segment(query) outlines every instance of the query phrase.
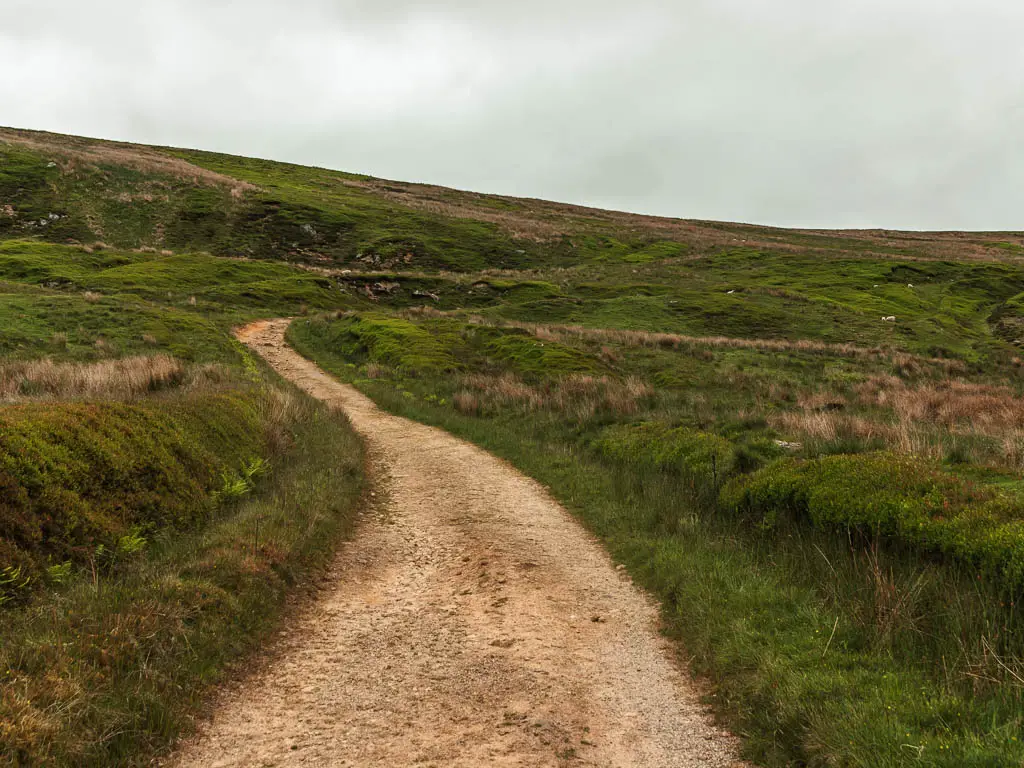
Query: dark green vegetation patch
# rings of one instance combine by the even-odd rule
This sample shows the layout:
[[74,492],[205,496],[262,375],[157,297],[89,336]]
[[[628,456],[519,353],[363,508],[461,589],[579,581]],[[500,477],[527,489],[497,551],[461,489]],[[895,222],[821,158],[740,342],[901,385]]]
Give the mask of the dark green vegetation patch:
[[779,513],[801,515],[815,526],[856,532],[865,538],[889,537],[926,555],[943,555],[965,563],[990,577],[1011,602],[1024,595],[1024,508],[1019,497],[1012,497],[996,487],[981,485],[921,459],[887,453],[836,456],[810,461],[787,461],[774,464],[751,477],[738,480],[722,492],[723,503],[759,520],[762,525],[773,526]]
[[[251,443],[259,446],[268,426],[279,438],[265,449],[266,465],[248,463],[250,482],[237,470],[218,482],[216,509],[205,525],[185,529],[135,532],[92,568],[54,570],[52,588],[25,608],[4,610],[0,635],[0,763],[15,765],[148,765],[182,733],[191,729],[214,684],[224,681],[236,664],[263,645],[283,616],[286,596],[323,569],[353,524],[361,485],[362,456],[360,444],[345,422],[297,394],[287,393],[291,406],[261,409],[259,433],[246,435]],[[217,462],[233,461],[247,441],[225,446],[232,433],[220,423],[235,414],[244,421],[236,430],[250,431],[252,416],[231,407],[216,415],[201,403],[187,409],[183,418],[208,417],[220,435],[204,448],[225,447]],[[137,499],[130,484],[107,489],[113,499]],[[165,498],[172,505],[181,493],[176,489]]]
[[95,558],[98,549],[115,552],[125,536],[148,536],[168,528],[188,528],[208,519],[214,508],[211,495],[224,471],[240,471],[246,462],[263,454],[260,426],[249,395],[239,393],[131,404],[124,403],[30,404],[0,409],[0,572],[18,571],[22,581],[46,583],[48,565],[84,564]]

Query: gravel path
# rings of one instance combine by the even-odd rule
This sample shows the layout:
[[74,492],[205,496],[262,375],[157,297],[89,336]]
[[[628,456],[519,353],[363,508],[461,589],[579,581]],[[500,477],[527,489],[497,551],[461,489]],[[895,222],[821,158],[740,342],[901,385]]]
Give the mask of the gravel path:
[[290,349],[282,339],[288,321],[266,321],[242,329],[239,337],[262,354],[277,371],[328,404],[343,409],[367,442],[376,472],[378,508],[337,558],[328,588],[286,631],[267,668],[223,698],[211,722],[170,761],[173,766],[639,766],[737,766],[735,740],[712,725],[690,680],[673,664],[671,651],[658,633],[656,607],[613,564],[604,550],[535,482],[488,453],[437,429],[387,414],[354,389],[335,380]]

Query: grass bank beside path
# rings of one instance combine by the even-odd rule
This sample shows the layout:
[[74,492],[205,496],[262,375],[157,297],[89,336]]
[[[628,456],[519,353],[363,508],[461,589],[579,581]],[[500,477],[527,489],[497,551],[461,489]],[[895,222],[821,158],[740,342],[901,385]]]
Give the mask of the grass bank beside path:
[[[832,532],[781,519],[763,530],[725,512],[713,513],[691,479],[650,464],[620,460],[593,450],[581,430],[539,413],[528,419],[520,412],[465,412],[451,406],[434,378],[368,378],[380,372],[358,364],[314,323],[299,320],[289,330],[289,341],[302,353],[342,379],[354,383],[387,410],[443,428],[501,456],[544,484],[599,537],[636,578],[661,600],[667,630],[680,644],[694,671],[714,682],[712,704],[743,741],[746,757],[766,766],[1017,766],[1024,765],[1021,687],[943,671],[942,661],[933,662],[932,650],[943,641],[911,630],[898,638],[882,624],[887,616],[899,618],[899,604],[886,614],[882,599],[891,586],[892,595],[907,594],[901,579],[910,578],[966,600],[979,588],[965,570],[923,563],[915,553],[877,553],[876,584],[862,558],[868,558]],[[978,592],[978,605],[989,600]]]
[[[340,539],[351,530],[362,487],[362,446],[344,418],[295,390],[273,384],[252,395],[251,418],[257,427],[277,426],[240,442],[222,434],[231,450],[262,444],[258,459],[241,465],[225,454],[225,471],[202,504],[204,517],[185,526],[139,528],[85,559],[71,558],[61,574],[51,569],[47,589],[23,604],[0,611],[0,765],[79,766],[147,765],[193,724],[214,684],[222,680],[267,637],[280,620],[288,597],[329,561]],[[56,404],[74,419],[89,419],[92,406]],[[118,441],[129,437],[109,436],[102,459],[117,463]],[[29,406],[13,418],[24,426],[45,406]],[[104,506],[102,520],[118,526],[115,502]],[[157,439],[130,432],[138,450]],[[139,418],[129,405],[110,406],[126,418]],[[198,489],[190,486],[182,505],[197,499]],[[159,407],[135,405],[160,420]],[[84,484],[81,498],[92,499],[94,487]],[[110,486],[102,490],[116,500],[119,488]],[[80,553],[89,541],[75,540]],[[45,430],[35,436],[45,444]],[[184,450],[178,439],[171,449]],[[126,479],[114,471],[111,480]]]

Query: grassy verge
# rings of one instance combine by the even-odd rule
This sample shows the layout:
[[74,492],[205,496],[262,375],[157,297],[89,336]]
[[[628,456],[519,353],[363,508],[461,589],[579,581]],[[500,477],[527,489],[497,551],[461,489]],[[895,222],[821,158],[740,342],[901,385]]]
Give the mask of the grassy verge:
[[[347,331],[353,320],[294,323],[289,337],[299,350],[339,376],[354,382],[389,410],[442,427],[496,452],[551,488],[663,602],[668,628],[692,657],[693,668],[715,681],[717,709],[743,737],[747,756],[768,765],[900,766],[904,765],[965,766],[1020,765],[1023,759],[1024,696],[1018,682],[1019,622],[998,586],[978,579],[972,567],[927,558],[877,538],[849,538],[780,511],[770,526],[718,502],[715,473],[747,472],[773,457],[752,455],[762,446],[748,440],[737,454],[733,443],[711,434],[695,440],[687,430],[667,430],[658,438],[662,452],[640,457],[614,424],[641,418],[644,389],[569,373],[528,383],[497,374],[495,352],[474,360],[471,349],[493,342],[459,333],[450,347],[460,368],[492,373],[487,398],[469,392],[476,373],[444,378],[410,364],[418,350],[402,350],[403,361],[376,361],[373,344]],[[530,356],[513,362],[524,373]]]
[[[193,527],[212,514],[215,505],[210,494],[222,472],[236,471],[257,461],[262,450],[259,420],[254,408],[241,392],[138,403],[33,403],[11,406],[0,411],[0,485],[4,490],[0,519],[0,574],[15,574],[25,589],[62,576],[66,568],[116,556],[118,548],[142,546],[131,542],[167,529]],[[0,587],[0,604],[18,598],[17,590]]]
[[343,419],[298,393],[273,390],[255,404],[263,424],[269,419],[281,425],[267,445],[270,471],[260,478],[225,477],[209,522],[194,531],[155,530],[146,535],[144,552],[130,549],[106,568],[81,568],[24,607],[5,611],[0,632],[0,763],[15,765],[144,765],[190,725],[211,685],[229,673],[231,665],[260,644],[280,616],[288,593],[329,560],[339,538],[350,529],[360,490],[361,446]]

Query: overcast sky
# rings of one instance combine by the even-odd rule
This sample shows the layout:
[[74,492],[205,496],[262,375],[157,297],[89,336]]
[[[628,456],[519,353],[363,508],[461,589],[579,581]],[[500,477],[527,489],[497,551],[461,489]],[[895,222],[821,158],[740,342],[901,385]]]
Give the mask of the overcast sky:
[[0,124],[109,138],[210,149],[476,190],[568,201],[673,216],[802,226],[931,229],[1024,229],[1024,2],[1011,0],[413,0],[0,0]]

